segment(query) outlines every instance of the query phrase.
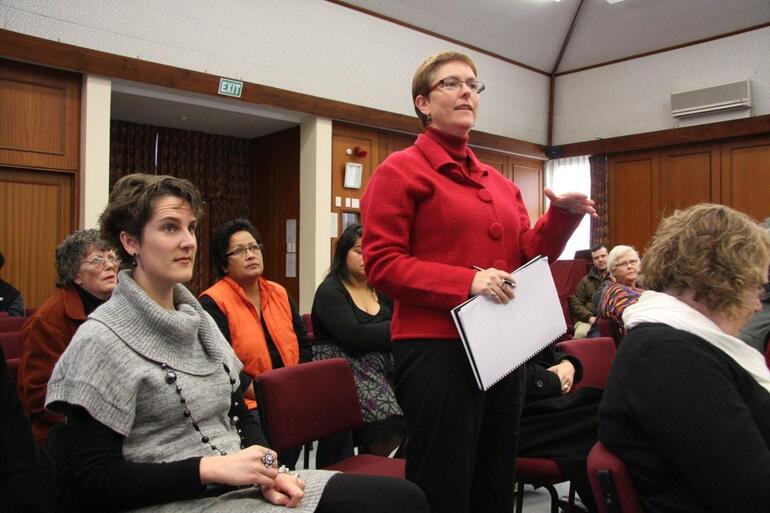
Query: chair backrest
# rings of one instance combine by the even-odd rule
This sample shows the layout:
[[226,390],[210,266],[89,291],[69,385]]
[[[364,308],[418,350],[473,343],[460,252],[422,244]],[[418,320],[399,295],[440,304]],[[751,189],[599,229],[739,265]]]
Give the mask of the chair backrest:
[[643,513],[639,501],[638,495],[630,475],[624,463],[600,442],[596,442],[589,453],[587,461],[587,468],[592,490],[595,496],[599,513]]
[[314,332],[312,322],[312,318],[310,313],[304,313],[306,314],[302,314],[302,317],[306,332],[312,340],[314,336]]
[[582,380],[574,385],[572,391],[585,387],[605,388],[609,372],[616,353],[615,342],[610,338],[604,337],[596,338],[574,339],[558,343],[557,348],[562,352],[575,357],[581,362],[583,369],[583,375]]
[[0,317],[0,333],[7,332],[16,332],[20,331],[22,326],[27,319],[26,317],[9,316],[7,317]]
[[336,358],[311,362],[273,370],[262,374],[255,382],[262,426],[272,448],[280,452],[332,434],[357,428],[363,424],[358,398],[350,365],[345,359]]
[[579,282],[587,274],[585,260],[558,260],[550,264],[550,268],[558,296],[566,298],[573,295]]
[[21,334],[18,330],[14,332],[0,332],[0,346],[2,346],[6,360],[20,358],[21,352]]

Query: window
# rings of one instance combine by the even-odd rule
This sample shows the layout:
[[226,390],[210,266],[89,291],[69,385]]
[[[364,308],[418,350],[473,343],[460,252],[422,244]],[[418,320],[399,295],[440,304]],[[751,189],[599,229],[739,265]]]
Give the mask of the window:
[[[549,160],[545,165],[545,184],[557,194],[568,192],[581,192],[590,197],[591,188],[590,177],[590,165],[588,156]],[[586,215],[569,241],[559,259],[573,259],[575,251],[590,248],[590,217]],[[549,202],[546,197],[546,208]]]

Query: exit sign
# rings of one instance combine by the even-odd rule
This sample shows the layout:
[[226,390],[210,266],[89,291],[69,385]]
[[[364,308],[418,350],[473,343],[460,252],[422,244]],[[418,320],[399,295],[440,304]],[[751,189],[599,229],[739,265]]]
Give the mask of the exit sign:
[[221,95],[235,97],[240,98],[242,93],[243,87],[243,82],[236,80],[228,79],[224,78],[220,78],[220,81],[218,93]]

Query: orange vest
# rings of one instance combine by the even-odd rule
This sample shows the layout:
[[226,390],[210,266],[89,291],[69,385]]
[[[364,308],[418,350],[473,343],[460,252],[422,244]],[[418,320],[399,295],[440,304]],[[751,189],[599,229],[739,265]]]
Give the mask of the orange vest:
[[[273,369],[264,331],[257,310],[247,297],[243,289],[228,275],[201,294],[212,298],[227,318],[233,350],[244,365],[244,372],[253,378],[264,372]],[[259,284],[262,315],[269,332],[285,366],[292,366],[299,364],[299,344],[292,322],[293,318],[287,291],[280,285],[260,277]],[[249,408],[255,408],[256,402],[246,399]]]

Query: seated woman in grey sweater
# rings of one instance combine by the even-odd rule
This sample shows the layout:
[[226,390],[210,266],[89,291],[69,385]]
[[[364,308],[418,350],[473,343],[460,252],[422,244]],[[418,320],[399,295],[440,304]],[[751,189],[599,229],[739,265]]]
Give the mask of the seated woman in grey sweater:
[[123,272],[110,300],[92,314],[77,333],[56,366],[48,386],[47,408],[67,416],[66,434],[77,492],[89,510],[105,511],[202,512],[272,512],[288,506],[299,512],[428,511],[424,496],[414,485],[402,480],[307,470],[299,476],[278,470],[278,454],[268,449],[253,417],[248,415],[237,383],[242,366],[208,314],[204,312],[192,294],[181,284],[191,280],[197,246],[195,234],[202,204],[199,191],[191,182],[173,177],[134,174],[118,180],[100,222],[102,233],[134,267]]

